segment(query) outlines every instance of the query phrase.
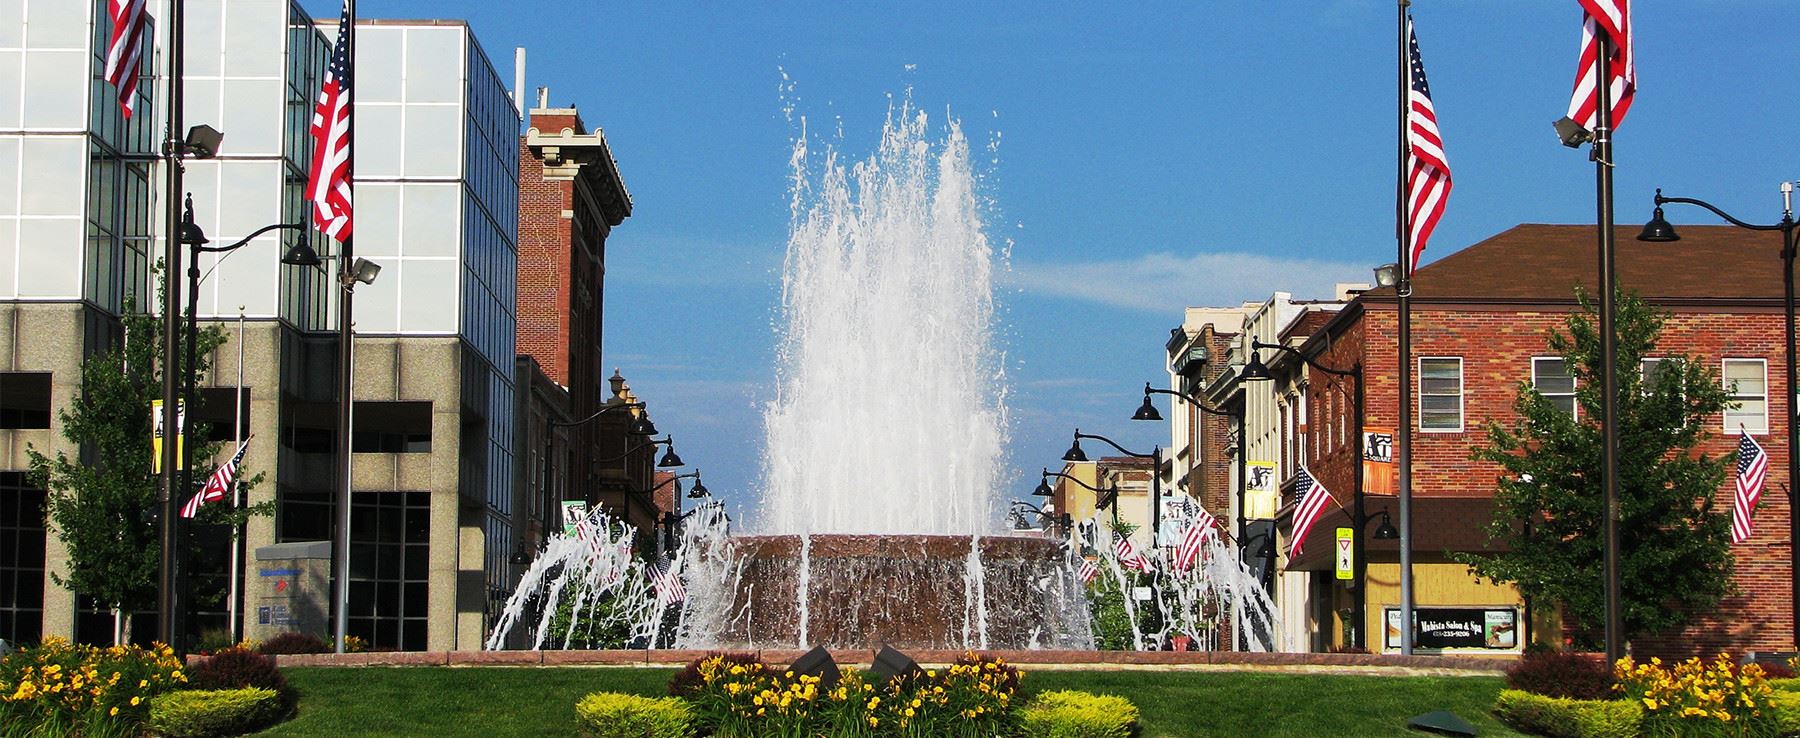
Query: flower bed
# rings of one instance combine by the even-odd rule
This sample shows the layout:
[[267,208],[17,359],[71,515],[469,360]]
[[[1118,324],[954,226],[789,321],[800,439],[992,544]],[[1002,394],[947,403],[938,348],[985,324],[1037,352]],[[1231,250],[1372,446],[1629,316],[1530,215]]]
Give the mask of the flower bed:
[[187,681],[180,660],[166,645],[145,649],[134,646],[95,647],[53,638],[36,647],[19,650],[0,659],[0,736],[51,735],[79,735],[95,738],[138,735],[148,715],[150,698],[175,689]]
[[1615,736],[1661,736],[1680,737],[1800,735],[1800,693],[1789,691],[1793,679],[1772,683],[1758,664],[1737,665],[1724,653],[1707,663],[1695,657],[1676,664],[1665,664],[1658,657],[1642,664],[1627,656],[1614,665],[1614,699],[1570,699],[1509,689],[1500,694],[1495,710],[1502,721],[1521,731],[1562,738],[1611,738]]
[[969,654],[943,669],[923,669],[886,679],[848,669],[835,679],[773,667],[749,657],[718,654],[698,660],[673,680],[670,700],[655,700],[603,693],[590,694],[577,705],[578,716],[589,735],[611,736],[601,728],[626,718],[655,721],[655,730],[631,735],[681,736],[700,735],[721,738],[767,738],[827,735],[837,738],[993,738],[997,736],[1055,736],[1059,738],[1106,738],[1129,735],[1137,720],[1136,708],[1122,698],[1060,692],[1045,694],[1043,703],[1021,706],[1018,692],[1024,674],[999,659]]

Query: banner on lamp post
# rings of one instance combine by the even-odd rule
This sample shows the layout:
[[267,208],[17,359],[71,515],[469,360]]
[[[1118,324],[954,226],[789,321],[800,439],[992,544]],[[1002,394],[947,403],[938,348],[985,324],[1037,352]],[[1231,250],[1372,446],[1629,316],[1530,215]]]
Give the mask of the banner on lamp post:
[[[163,400],[157,399],[151,402],[152,438],[153,453],[152,458],[152,474],[160,474],[163,470],[164,440],[164,427]],[[176,459],[176,470],[183,469],[185,433],[177,433],[175,453]],[[186,429],[185,401],[177,401],[177,428]]]
[[1394,457],[1394,431],[1390,428],[1365,428],[1363,435],[1363,482],[1365,493],[1372,494],[1391,495],[1398,493],[1398,472]]

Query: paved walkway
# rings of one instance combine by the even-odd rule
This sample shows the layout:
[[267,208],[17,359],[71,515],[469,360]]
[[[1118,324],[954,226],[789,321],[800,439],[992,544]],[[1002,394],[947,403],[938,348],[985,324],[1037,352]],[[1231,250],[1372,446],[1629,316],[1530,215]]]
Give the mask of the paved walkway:
[[[1516,660],[1509,657],[1431,656],[1289,653],[1080,651],[1023,650],[982,652],[1031,669],[1233,671],[1411,676],[1496,676]],[[661,650],[489,651],[367,653],[289,655],[277,657],[281,666],[626,666],[676,667],[709,654],[707,650]],[[905,651],[920,664],[939,665],[953,662],[963,651]],[[873,650],[836,650],[831,655],[839,664],[866,666],[873,662]],[[804,653],[800,650],[757,650],[760,659],[775,664],[790,663]]]

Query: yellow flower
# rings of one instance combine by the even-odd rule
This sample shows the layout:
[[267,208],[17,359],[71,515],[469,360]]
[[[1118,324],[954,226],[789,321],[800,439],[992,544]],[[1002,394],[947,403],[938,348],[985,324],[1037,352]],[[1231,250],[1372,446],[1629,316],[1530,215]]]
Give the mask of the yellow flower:
[[119,707],[115,706],[110,708],[109,715],[112,716],[116,716],[119,711]]
[[131,706],[136,706],[140,704],[142,699],[140,696],[133,696],[130,701]]
[[868,723],[870,727],[874,727],[878,726],[879,722],[879,718],[871,715],[868,719]]

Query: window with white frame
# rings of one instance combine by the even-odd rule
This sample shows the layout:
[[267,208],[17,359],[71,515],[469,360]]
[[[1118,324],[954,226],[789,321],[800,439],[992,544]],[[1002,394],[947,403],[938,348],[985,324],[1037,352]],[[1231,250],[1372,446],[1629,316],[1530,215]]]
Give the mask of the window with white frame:
[[1766,434],[1768,430],[1768,402],[1766,370],[1766,360],[1727,358],[1723,360],[1722,380],[1731,397],[1723,414],[1723,430],[1727,433],[1737,433],[1741,428],[1755,434]]
[[1558,357],[1537,357],[1532,359],[1532,386],[1553,405],[1571,415],[1576,415],[1578,411],[1575,393],[1576,380],[1568,370],[1565,359]]
[[1678,370],[1680,364],[1673,360],[1665,358],[1643,358],[1640,362],[1640,377],[1643,394],[1649,395],[1665,373]]
[[1425,432],[1461,432],[1463,428],[1463,394],[1462,357],[1420,357],[1419,362],[1419,375],[1420,431]]

